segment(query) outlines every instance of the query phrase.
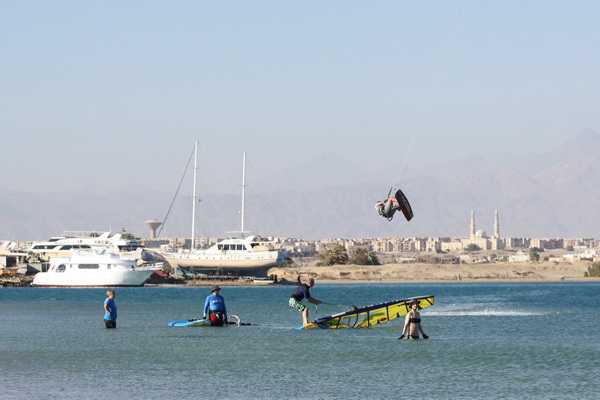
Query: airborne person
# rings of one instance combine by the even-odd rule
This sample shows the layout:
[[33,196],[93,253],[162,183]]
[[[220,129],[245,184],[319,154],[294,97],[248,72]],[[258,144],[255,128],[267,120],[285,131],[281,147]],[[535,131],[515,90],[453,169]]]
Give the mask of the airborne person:
[[379,214],[385,218],[389,221],[393,220],[394,213],[399,210],[403,213],[407,221],[410,221],[413,217],[413,212],[411,207],[406,197],[400,189],[396,191],[395,195],[387,198],[387,199],[379,201],[375,204],[375,208]]

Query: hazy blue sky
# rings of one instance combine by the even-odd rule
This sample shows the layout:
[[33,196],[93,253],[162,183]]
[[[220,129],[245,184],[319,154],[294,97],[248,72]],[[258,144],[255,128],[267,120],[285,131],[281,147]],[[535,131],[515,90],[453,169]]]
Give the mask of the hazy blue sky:
[[600,2],[596,1],[201,1],[4,1],[0,2],[0,63],[2,73],[0,127],[2,143],[0,188],[33,191],[62,190],[87,186],[113,188],[133,180],[170,192],[179,179],[196,138],[200,141],[202,162],[215,177],[239,176],[242,151],[247,151],[257,169],[264,171],[300,165],[321,154],[335,152],[369,171],[407,161],[410,165],[425,164],[472,152],[485,156],[506,150],[518,155],[554,148],[584,128],[600,129]]

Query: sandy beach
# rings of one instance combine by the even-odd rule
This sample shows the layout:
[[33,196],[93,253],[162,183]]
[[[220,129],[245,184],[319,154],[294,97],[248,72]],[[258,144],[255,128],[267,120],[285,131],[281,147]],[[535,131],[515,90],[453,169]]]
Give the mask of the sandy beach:
[[353,265],[318,266],[314,265],[280,268],[272,268],[268,273],[277,275],[278,279],[283,279],[294,282],[300,274],[301,278],[312,277],[322,283],[396,282],[454,282],[458,281],[467,282],[501,281],[593,281],[599,278],[585,278],[584,274],[591,262],[585,261],[555,262],[551,260],[542,262],[465,264],[387,264],[375,266]]

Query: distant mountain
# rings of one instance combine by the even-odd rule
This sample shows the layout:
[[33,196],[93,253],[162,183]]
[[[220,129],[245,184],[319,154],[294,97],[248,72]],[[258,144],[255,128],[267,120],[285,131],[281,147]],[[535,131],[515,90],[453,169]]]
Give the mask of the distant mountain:
[[[500,153],[488,158],[475,155],[467,155],[447,164],[412,170],[406,176],[402,188],[413,206],[415,217],[409,224],[399,215],[389,222],[377,215],[373,204],[388,195],[390,177],[380,172],[362,171],[351,162],[336,154],[325,154],[301,166],[264,179],[274,191],[257,190],[257,185],[247,192],[245,222],[245,228],[265,235],[311,239],[323,238],[468,236],[471,209],[475,211],[477,228],[492,234],[494,213],[497,208],[500,216],[500,234],[506,237],[600,237],[596,223],[600,217],[600,134],[586,128],[581,133],[551,152],[517,157],[508,153]],[[0,190],[0,238],[12,240],[42,240],[69,230],[126,230],[138,236],[148,236],[143,222],[149,219],[164,220],[174,195],[143,186],[130,185],[102,193],[92,188],[73,192],[40,194]],[[215,194],[207,193],[200,196],[196,231],[199,236],[223,237],[225,231],[240,230],[240,197],[238,193]],[[191,200],[190,195],[177,197],[161,233],[161,237],[189,237],[191,230]]]
[[268,182],[276,182],[278,190],[299,190],[304,191],[331,186],[342,186],[355,184],[357,182],[367,182],[372,178],[372,174],[362,170],[348,160],[335,153],[325,153],[316,158],[308,161],[306,163],[295,168],[288,168],[275,175],[267,178]]

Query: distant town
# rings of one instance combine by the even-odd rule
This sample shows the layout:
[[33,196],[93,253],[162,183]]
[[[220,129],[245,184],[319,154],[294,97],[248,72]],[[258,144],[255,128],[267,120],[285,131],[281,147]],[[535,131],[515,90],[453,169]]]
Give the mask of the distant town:
[[[443,263],[474,262],[481,261],[482,253],[486,253],[483,257],[500,259],[511,262],[520,262],[529,261],[531,251],[541,252],[555,250],[563,250],[572,254],[561,258],[576,258],[592,260],[600,256],[600,240],[581,238],[513,238],[487,237],[484,232],[478,231],[474,236],[467,238],[450,237],[410,238],[367,238],[355,239],[333,238],[317,240],[306,240],[291,238],[280,238],[281,247],[286,250],[291,257],[310,257],[330,249],[335,245],[341,245],[350,253],[356,249],[361,248],[392,257],[394,262],[432,262]],[[188,238],[165,238],[163,239],[141,239],[142,244],[149,249],[158,248],[162,246],[169,246],[182,249],[189,249],[192,241]],[[196,238],[196,248],[207,248],[217,243],[221,238]]]
[[[573,259],[588,259],[593,261],[600,256],[600,240],[589,238],[508,238],[501,237],[498,211],[496,209],[494,219],[494,232],[490,237],[482,229],[476,230],[475,212],[471,211],[469,238],[453,237],[368,238],[355,239],[335,238],[312,240],[307,240],[292,238],[279,238],[281,247],[288,252],[289,256],[294,258],[311,257],[324,252],[336,245],[341,245],[350,253],[359,248],[368,250],[382,255],[381,261],[398,263],[407,262],[448,263],[461,263],[493,261],[524,262],[532,259],[532,253],[549,252],[547,256],[541,258],[557,261]],[[191,238],[166,238],[164,239],[144,239],[140,241],[149,249],[167,246],[178,249],[191,249]],[[195,248],[206,248],[212,246],[223,238],[196,238]]]
[[[502,261],[511,262],[523,262],[534,260],[566,261],[576,259],[596,261],[600,258],[600,239],[586,238],[535,238],[501,237],[498,211],[495,212],[493,232],[490,237],[484,230],[476,229],[475,214],[471,212],[469,237],[414,237],[352,238],[332,238],[312,240],[284,237],[275,239],[281,249],[285,250],[290,258],[298,260],[317,256],[340,244],[351,255],[356,249],[363,249],[376,253],[381,263],[412,263],[416,262],[450,264]],[[161,224],[152,220],[145,222],[150,229],[149,238],[136,238],[143,247],[150,249],[176,251],[194,249],[207,249],[221,241],[224,237],[196,238],[193,247],[191,238],[156,238],[156,228]],[[14,242],[16,248],[27,249],[34,242]],[[134,236],[122,230],[125,236]]]

